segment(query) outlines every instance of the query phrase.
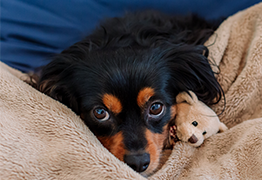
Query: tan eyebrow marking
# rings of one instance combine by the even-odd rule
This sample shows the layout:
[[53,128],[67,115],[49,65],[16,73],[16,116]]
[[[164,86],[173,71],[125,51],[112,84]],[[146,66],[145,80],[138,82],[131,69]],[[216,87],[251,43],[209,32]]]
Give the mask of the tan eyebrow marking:
[[150,98],[151,97],[155,94],[153,89],[149,87],[147,87],[139,91],[137,98],[137,103],[139,107],[143,107],[145,104]]
[[122,107],[121,103],[119,99],[113,95],[109,94],[104,94],[104,95],[102,99],[103,102],[106,107],[111,111],[116,114],[118,114],[122,111]]

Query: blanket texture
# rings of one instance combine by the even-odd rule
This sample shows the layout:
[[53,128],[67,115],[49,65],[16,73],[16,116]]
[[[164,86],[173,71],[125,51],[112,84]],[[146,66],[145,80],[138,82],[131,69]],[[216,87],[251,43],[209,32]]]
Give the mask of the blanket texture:
[[[207,139],[198,149],[181,142],[176,143],[169,157],[160,170],[150,177],[148,179],[226,179],[262,179],[262,45],[262,2],[248,9],[238,13],[224,21],[216,32],[206,43],[210,50],[210,59],[219,65],[219,69],[213,67],[215,71],[220,71],[217,78],[225,92],[226,102],[226,107],[220,118],[230,129],[225,132],[217,134]],[[27,76],[11,68],[0,62],[0,179],[146,179],[121,162],[105,149],[80,119],[67,107],[34,89],[24,82]],[[222,112],[225,103],[221,101],[220,103],[212,107],[218,114]]]

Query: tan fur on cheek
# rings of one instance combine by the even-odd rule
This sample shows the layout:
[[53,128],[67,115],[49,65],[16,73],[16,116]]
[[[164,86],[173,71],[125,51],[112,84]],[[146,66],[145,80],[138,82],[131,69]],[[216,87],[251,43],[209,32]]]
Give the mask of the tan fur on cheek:
[[123,139],[122,132],[120,132],[111,137],[98,137],[99,140],[103,145],[106,148],[115,156],[120,160],[122,161],[124,160],[124,156],[126,152],[125,147],[123,141]]
[[158,167],[160,158],[160,155],[162,151],[164,143],[168,136],[168,132],[167,125],[163,127],[163,131],[164,130],[162,134],[154,133],[147,129],[145,135],[146,133],[146,138],[148,142],[148,144],[146,150],[150,155],[150,164],[148,168],[145,172],[146,174],[150,174],[151,173]]

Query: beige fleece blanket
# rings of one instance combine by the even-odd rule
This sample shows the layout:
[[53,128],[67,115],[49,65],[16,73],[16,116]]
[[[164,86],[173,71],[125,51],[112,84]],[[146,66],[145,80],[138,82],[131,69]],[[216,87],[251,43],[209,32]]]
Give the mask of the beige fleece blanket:
[[[153,175],[149,179],[252,179],[262,179],[262,3],[228,18],[206,44],[210,50],[210,58],[219,65],[220,73],[217,77],[225,92],[226,100],[226,109],[219,119],[230,127],[228,131],[215,135],[205,141],[201,147],[195,148],[183,143],[176,143],[168,159],[160,170]],[[122,162],[117,159],[104,148],[79,118],[68,108],[34,89],[22,81],[26,76],[0,62],[0,179],[145,179]],[[212,108],[219,114],[223,108],[223,101]]]

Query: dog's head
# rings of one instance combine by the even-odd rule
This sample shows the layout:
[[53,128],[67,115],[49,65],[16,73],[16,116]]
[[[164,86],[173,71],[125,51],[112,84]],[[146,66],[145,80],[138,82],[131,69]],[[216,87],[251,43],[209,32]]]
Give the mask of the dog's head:
[[220,98],[221,93],[220,87],[215,78],[206,57],[203,53],[206,49],[202,46],[178,45],[160,45],[156,48],[121,48],[117,50],[103,49],[105,50],[88,51],[76,44],[56,57],[52,62],[43,69],[41,78],[38,87],[41,91],[62,102],[79,114],[89,128],[98,138],[105,147],[120,160],[125,162],[136,171],[146,175],[150,174],[156,169],[164,143],[168,137],[169,127],[169,122],[174,118],[176,113],[175,105],[176,101],[175,98],[178,92],[192,90],[198,95],[199,99],[208,104],[212,104],[214,98]]

